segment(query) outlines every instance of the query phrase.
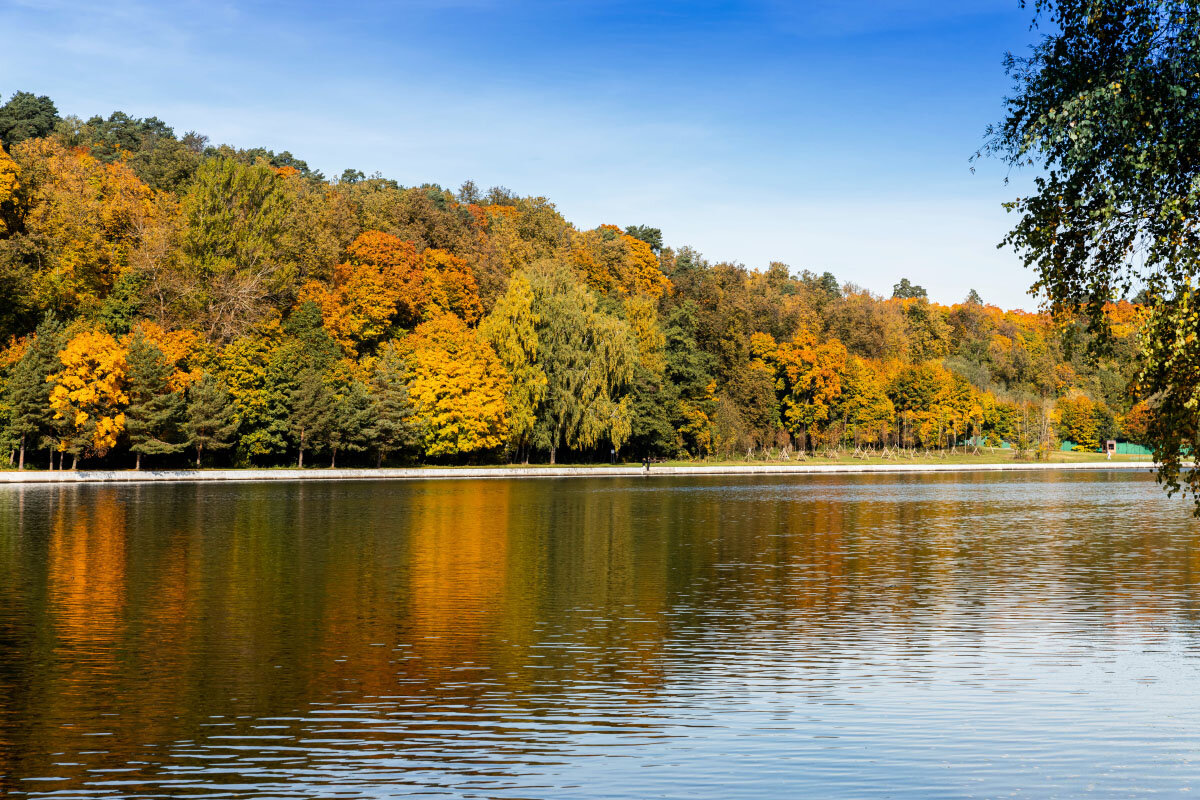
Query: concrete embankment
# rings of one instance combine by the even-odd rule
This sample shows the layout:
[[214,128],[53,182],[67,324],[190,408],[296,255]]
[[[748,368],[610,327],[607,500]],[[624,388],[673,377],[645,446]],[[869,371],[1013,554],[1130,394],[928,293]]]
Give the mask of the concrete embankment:
[[0,471],[0,484],[171,482],[248,482],[271,481],[500,479],[526,478],[619,477],[710,475],[792,475],[850,473],[856,474],[1031,471],[1148,470],[1154,466],[1149,462],[1090,462],[1050,463],[1007,462],[978,464],[899,463],[891,464],[827,464],[815,463],[652,466],[648,471],[641,466],[556,466],[445,468],[316,469],[229,469],[157,471],[152,470]]

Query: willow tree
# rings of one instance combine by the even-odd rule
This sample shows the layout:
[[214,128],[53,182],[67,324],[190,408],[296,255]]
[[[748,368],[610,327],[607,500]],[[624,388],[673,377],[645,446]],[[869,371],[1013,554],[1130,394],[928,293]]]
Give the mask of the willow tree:
[[589,449],[605,439],[618,449],[630,436],[632,411],[627,391],[638,359],[637,343],[627,322],[598,308],[596,296],[582,284],[570,267],[558,261],[544,260],[534,265],[530,271],[537,336],[537,362],[546,375],[546,386],[532,434],[533,446],[549,451],[550,463],[555,464],[558,448]]
[[1038,274],[1034,288],[1044,292],[1054,312],[1085,311],[1101,345],[1110,338],[1104,308],[1112,301],[1140,290],[1153,309],[1143,336],[1144,365],[1138,383],[1152,410],[1149,428],[1161,480],[1172,494],[1182,489],[1193,492],[1200,515],[1200,471],[1180,469],[1185,452],[1193,463],[1200,452],[1200,329],[1195,286],[1200,269],[1200,6],[1186,0],[1035,0],[1035,14],[1053,30],[1023,58],[1008,56],[1007,67],[1015,83],[1004,120],[992,130],[986,149],[1015,165],[1028,164],[1038,168],[1032,193],[1007,204],[1020,218],[1004,242],[1014,247]]
[[538,327],[543,318],[534,311],[534,292],[528,276],[525,272],[517,272],[512,276],[506,291],[480,326],[479,332],[491,345],[513,381],[508,395],[510,443],[527,464],[530,441],[537,421],[537,413],[545,395],[547,379],[543,366],[539,362]]

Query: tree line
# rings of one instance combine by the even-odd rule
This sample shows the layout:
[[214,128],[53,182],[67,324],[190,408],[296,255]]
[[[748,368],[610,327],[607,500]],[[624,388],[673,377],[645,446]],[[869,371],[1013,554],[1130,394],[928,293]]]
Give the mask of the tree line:
[[1088,354],[1097,336],[1083,317],[1000,310],[975,294],[950,307],[929,301],[923,288],[901,278],[888,298],[813,271],[710,262],[689,247],[667,247],[660,230],[645,224],[577,229],[546,198],[518,196],[504,188],[409,186],[351,169],[329,179],[290,153],[212,145],[195,131],[180,136],[157,118],[60,116],[51,99],[19,91],[0,110],[0,440],[14,466],[234,464],[472,462],[661,457],[737,457],[844,447],[946,448],[971,440],[1045,453],[1063,438],[1092,449],[1105,437],[1144,441],[1149,410],[1133,394],[1144,306],[1122,300],[1103,304],[1109,347],[1100,358]]

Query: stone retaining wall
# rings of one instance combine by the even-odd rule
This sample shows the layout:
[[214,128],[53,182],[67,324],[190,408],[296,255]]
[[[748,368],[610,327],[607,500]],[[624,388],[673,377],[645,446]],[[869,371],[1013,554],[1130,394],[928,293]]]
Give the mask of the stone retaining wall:
[[1058,463],[931,464],[927,463],[867,464],[773,464],[652,466],[648,471],[639,466],[606,466],[584,467],[557,466],[455,468],[306,469],[150,470],[0,471],[0,484],[244,481],[357,480],[404,480],[516,478],[623,477],[649,476],[772,474],[970,472],[1017,471],[1124,470],[1134,469],[1149,470],[1154,466],[1148,462],[1098,462]]

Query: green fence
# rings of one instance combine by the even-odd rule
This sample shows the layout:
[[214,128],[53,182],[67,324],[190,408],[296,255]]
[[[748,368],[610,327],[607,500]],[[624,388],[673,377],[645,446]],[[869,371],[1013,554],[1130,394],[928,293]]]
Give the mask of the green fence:
[[[1137,443],[1117,441],[1115,453],[1122,455],[1152,455],[1152,450]],[[1069,440],[1063,440],[1060,449],[1064,451],[1070,451],[1074,449],[1075,443]],[[1103,452],[1103,450],[1097,450],[1093,452]]]

